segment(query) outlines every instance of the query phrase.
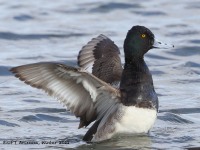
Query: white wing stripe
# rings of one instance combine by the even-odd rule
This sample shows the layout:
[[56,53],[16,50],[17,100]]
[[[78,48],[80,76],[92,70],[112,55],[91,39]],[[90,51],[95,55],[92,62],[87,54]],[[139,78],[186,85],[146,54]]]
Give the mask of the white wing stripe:
[[87,91],[89,91],[90,94],[93,101],[93,103],[96,99],[98,93],[97,92],[96,88],[92,85],[90,84],[86,81],[82,79],[82,83],[84,87]]

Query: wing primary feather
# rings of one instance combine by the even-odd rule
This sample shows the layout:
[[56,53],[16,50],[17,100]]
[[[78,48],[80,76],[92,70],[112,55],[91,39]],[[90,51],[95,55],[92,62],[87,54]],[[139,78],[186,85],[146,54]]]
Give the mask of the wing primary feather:
[[[30,86],[44,90],[47,94],[54,97],[65,106],[73,113],[74,113],[76,117],[80,117],[80,121],[79,128],[87,126],[92,122],[96,120],[94,127],[87,133],[95,133],[101,119],[105,117],[103,116],[108,113],[114,104],[119,103],[119,99],[117,99],[116,89],[115,89],[108,84],[85,71],[84,69],[76,68],[56,63],[35,63],[37,64],[32,64],[16,67],[11,69],[15,76]],[[112,99],[111,95],[114,95]]]

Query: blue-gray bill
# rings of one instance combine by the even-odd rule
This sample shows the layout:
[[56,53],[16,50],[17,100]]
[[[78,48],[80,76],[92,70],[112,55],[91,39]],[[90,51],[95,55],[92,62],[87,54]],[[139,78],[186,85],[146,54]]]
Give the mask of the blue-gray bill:
[[174,48],[174,46],[175,45],[171,44],[164,43],[156,39],[154,41],[153,48],[165,49]]

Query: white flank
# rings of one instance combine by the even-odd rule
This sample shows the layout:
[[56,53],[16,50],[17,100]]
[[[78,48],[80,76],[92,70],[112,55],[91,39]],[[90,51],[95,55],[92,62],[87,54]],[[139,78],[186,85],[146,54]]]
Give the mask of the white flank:
[[157,111],[152,109],[144,108],[140,108],[133,106],[122,106],[122,110],[124,111],[122,118],[120,120],[116,125],[116,132],[119,133],[146,133],[150,130],[154,123],[157,117]]

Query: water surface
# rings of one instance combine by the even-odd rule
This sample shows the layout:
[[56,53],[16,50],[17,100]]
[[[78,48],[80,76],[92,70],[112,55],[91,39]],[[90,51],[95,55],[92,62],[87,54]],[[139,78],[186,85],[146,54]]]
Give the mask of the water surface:
[[[130,0],[121,1],[101,0],[94,1],[88,0],[77,1],[69,0],[62,0],[54,2],[46,0],[29,1],[25,0],[17,1],[10,1],[2,0],[0,3],[0,41],[1,45],[0,52],[0,140],[0,147],[3,149],[110,149],[182,149],[190,147],[200,147],[200,88],[199,84],[200,78],[200,26],[200,0],[166,0],[160,1],[154,0],[150,1]],[[160,104],[158,118],[149,135],[129,136],[117,137],[105,142],[94,144],[86,144],[81,140],[87,129],[77,129],[78,125],[78,120],[59,103],[39,90],[30,87],[17,79],[8,71],[11,67],[31,63],[46,61],[54,61],[76,66],[76,57],[80,48],[92,38],[102,33],[111,38],[119,47],[123,58],[123,41],[128,30],[134,25],[140,24],[150,28],[158,39],[175,45],[175,49],[153,49],[144,57],[153,75],[155,88],[159,96]],[[3,144],[3,141],[13,141],[22,141],[36,142],[31,144]],[[63,141],[63,143],[42,144],[42,141],[50,141],[55,142]]]

